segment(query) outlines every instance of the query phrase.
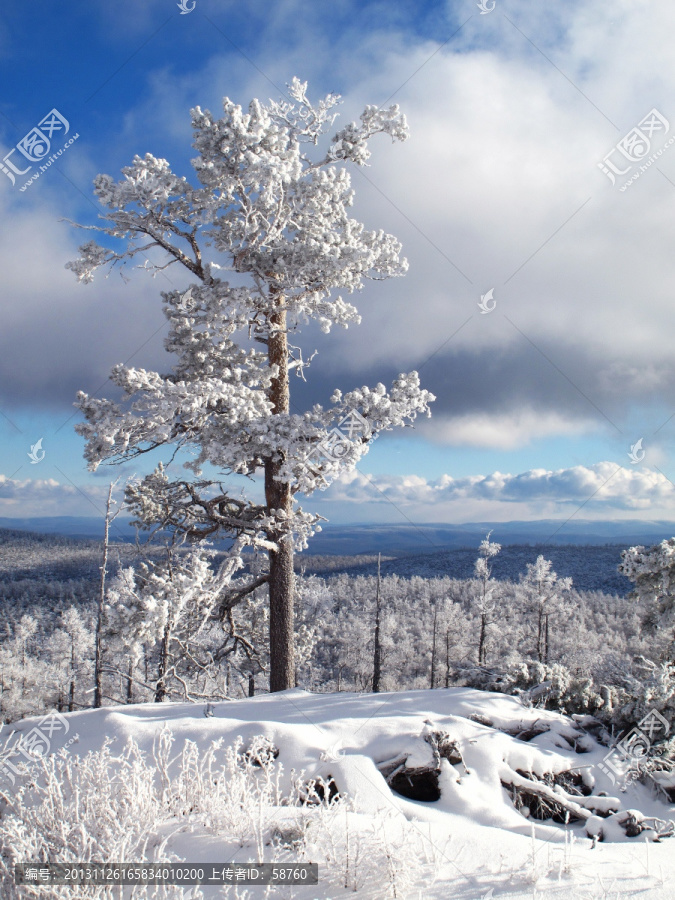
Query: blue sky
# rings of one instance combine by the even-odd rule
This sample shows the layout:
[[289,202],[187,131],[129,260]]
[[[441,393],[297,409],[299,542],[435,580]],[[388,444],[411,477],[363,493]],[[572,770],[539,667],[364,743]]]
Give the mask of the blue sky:
[[[528,0],[490,0],[443,3],[229,3],[201,0],[184,16],[174,0],[120,0],[112,3],[16,4],[0,12],[0,159],[54,108],[78,137],[40,178],[21,191],[34,168],[14,181],[0,173],[2,324],[0,331],[0,516],[98,514],[107,482],[119,471],[86,472],[72,404],[77,389],[105,397],[107,373],[118,361],[166,372],[159,291],[188,284],[137,271],[126,284],[116,274],[83,287],[65,267],[84,236],[62,220],[94,224],[97,210],[90,183],[99,171],[117,175],[136,153],[168,158],[175,172],[191,176],[190,108],[198,104],[217,112],[225,94],[245,106],[252,97],[277,98],[294,75],[308,81],[314,98],[332,92],[343,95],[342,121],[351,121],[367,103],[398,102],[408,118],[412,137],[403,145],[378,142],[368,170],[353,173],[356,218],[397,235],[411,266],[406,278],[370,285],[354,300],[364,320],[359,328],[326,336],[309,328],[302,346],[320,351],[295,401],[327,403],[332,390],[390,381],[400,372],[419,369],[423,384],[437,396],[432,418],[410,430],[381,436],[356,470],[303,504],[337,522],[454,522],[542,518],[673,519],[675,376],[672,359],[675,210],[674,92],[675,64],[669,43],[675,11],[627,1],[548,4]],[[32,464],[29,449],[41,438],[44,457]],[[623,170],[613,184],[599,164]],[[148,470],[124,466],[123,477]]]

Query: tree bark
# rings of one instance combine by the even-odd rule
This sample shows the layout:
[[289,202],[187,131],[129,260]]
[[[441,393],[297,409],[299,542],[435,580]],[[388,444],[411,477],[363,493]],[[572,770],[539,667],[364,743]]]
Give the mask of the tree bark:
[[434,609],[432,639],[431,669],[430,674],[430,688],[434,690],[436,678],[436,658],[437,636],[437,623],[438,609],[435,604]]
[[70,670],[69,700],[68,705],[68,711],[72,712],[74,709],[75,679],[75,646],[73,638],[71,636],[71,647]]
[[373,676],[372,691],[375,693],[380,692],[382,661],[380,628],[381,626],[381,573],[380,569],[381,561],[381,554],[378,553],[377,585],[376,592],[376,612],[374,638],[374,655]]
[[94,696],[94,708],[100,708],[102,704],[102,644],[103,614],[105,599],[105,592],[108,558],[110,524],[118,513],[111,517],[110,513],[112,501],[113,488],[117,484],[117,480],[109,485],[109,490],[106,505],[104,528],[103,554],[101,570],[95,638],[95,655],[94,678],[95,687]]
[[[289,534],[278,527],[267,532],[268,538],[277,544],[277,550],[269,550],[270,646],[270,692],[282,691],[294,687],[295,681],[294,642],[294,611],[293,606],[294,590],[293,545]],[[279,374],[270,382],[269,398],[273,405],[272,414],[288,414],[290,407],[290,401],[286,312],[283,296],[278,293],[274,295],[276,310],[270,317],[272,331],[268,339],[268,358],[270,366],[277,365]],[[268,514],[272,515],[272,510],[283,510],[290,521],[292,513],[292,492],[289,483],[276,480],[285,458],[280,453],[278,458],[271,458],[265,461],[265,494]]]
[[485,644],[487,617],[484,611],[481,615],[481,621],[479,642],[478,655],[478,665],[486,665],[486,648]]
[[449,688],[450,682],[450,629],[448,628],[446,632],[446,648],[445,665],[446,669],[445,678],[445,689]]
[[155,693],[155,703],[159,703],[163,702],[166,696],[166,674],[168,666],[169,646],[171,638],[171,629],[168,623],[165,627],[160,647],[160,652],[158,668],[158,674]]

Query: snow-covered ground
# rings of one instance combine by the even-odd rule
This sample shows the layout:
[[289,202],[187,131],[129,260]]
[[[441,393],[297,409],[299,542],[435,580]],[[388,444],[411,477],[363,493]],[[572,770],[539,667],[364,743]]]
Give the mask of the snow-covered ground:
[[[516,697],[455,687],[455,689],[378,694],[311,694],[300,689],[212,705],[182,703],[133,705],[67,714],[68,734],[52,740],[52,751],[72,740],[60,763],[103,749],[106,739],[114,761],[132,738],[150,766],[173,736],[167,767],[186,796],[200,781],[202,801],[193,798],[179,816],[175,805],[148,845],[146,859],[177,857],[193,862],[308,860],[319,862],[319,886],[255,888],[204,888],[204,896],[274,897],[307,900],[357,896],[470,900],[485,898],[578,900],[582,898],[640,897],[649,900],[675,898],[675,837],[655,842],[653,829],[628,838],[612,811],[634,809],[661,820],[673,818],[673,807],[636,782],[620,793],[598,766],[608,751],[570,719],[556,713],[525,708]],[[240,738],[238,761],[259,735],[279,750],[275,763],[249,768],[248,779],[266,779],[275,789],[252,794],[248,824],[217,814],[217,785],[208,804],[209,788],[230,747]],[[581,775],[587,796],[565,797],[587,819],[569,824],[539,821],[514,807],[512,785],[528,787],[527,775],[542,777],[570,770]],[[393,764],[403,759],[406,769],[439,767],[440,800],[424,802],[407,799],[392,791],[385,778]],[[332,779],[351,802],[294,806],[279,801],[312,778]],[[186,741],[194,742],[203,756],[218,738],[224,742],[214,753],[210,782],[199,779],[198,763],[179,760]],[[434,757],[434,736],[444,732],[463,761]],[[26,719],[3,730],[27,734],[37,721]],[[534,785],[562,799],[561,789],[537,779]],[[0,825],[9,828],[11,811],[5,808]],[[604,840],[594,842],[587,834],[601,830]],[[232,805],[234,786],[222,795]],[[169,839],[156,857],[161,837]]]

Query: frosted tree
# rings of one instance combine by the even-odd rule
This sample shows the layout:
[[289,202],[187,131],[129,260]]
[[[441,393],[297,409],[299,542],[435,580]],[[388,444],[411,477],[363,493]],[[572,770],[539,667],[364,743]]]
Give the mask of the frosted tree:
[[57,706],[60,709],[66,708],[70,712],[74,711],[76,706],[85,706],[82,702],[76,702],[76,690],[82,690],[83,682],[91,675],[93,650],[95,645],[95,636],[79,610],[75,607],[71,606],[61,614],[58,627],[51,635],[46,643],[46,649],[53,662],[58,691]]
[[42,637],[38,629],[38,623],[32,615],[24,614],[11,630],[9,637],[0,647],[0,720],[9,721],[40,713],[47,704],[51,702],[51,686],[53,670],[41,651],[40,641]]
[[501,551],[501,544],[489,541],[492,531],[488,533],[479,546],[479,555],[474,566],[476,586],[474,605],[480,617],[480,627],[478,647],[478,665],[487,665],[487,630],[495,603],[494,593],[497,588],[497,582],[492,577],[492,567],[490,561]]
[[112,650],[126,650],[136,665],[144,651],[155,650],[157,657],[157,673],[154,688],[154,702],[164,702],[169,692],[169,686],[173,679],[182,685],[184,699],[192,699],[183,674],[183,666],[190,670],[205,669],[214,660],[211,654],[205,663],[200,646],[201,633],[207,629],[224,588],[229,583],[238,564],[237,555],[232,554],[215,573],[209,562],[213,552],[200,547],[185,553],[176,553],[169,547],[166,560],[157,563],[143,562],[138,566],[121,569],[108,588],[104,617],[107,642]]
[[[675,627],[675,538],[669,538],[647,549],[643,546],[634,546],[622,552],[621,557],[622,561],[618,568],[619,573],[625,575],[635,584],[629,596],[636,600],[645,600],[649,605],[645,612],[645,624],[653,630]],[[670,660],[675,661],[675,630],[671,636],[669,651]]]
[[553,563],[540,554],[534,563],[527,564],[525,574],[521,576],[519,587],[521,598],[534,614],[536,622],[537,637],[536,646],[536,655],[539,662],[548,663],[550,646],[550,619],[553,614],[571,611],[571,604],[567,598],[572,587],[572,578],[560,578],[551,568]]
[[[120,402],[78,394],[78,404],[85,420],[77,429],[86,439],[85,455],[92,470],[104,461],[122,461],[159,448],[193,452],[185,466],[199,479],[206,464],[226,476],[264,476],[264,502],[257,503],[230,492],[219,481],[170,479],[162,466],[126,493],[139,522],[177,530],[194,540],[218,533],[245,538],[249,545],[268,554],[270,568],[244,590],[268,584],[270,608],[270,689],[281,690],[294,686],[293,550],[304,549],[320,517],[301,511],[294,495],[310,494],[359,462],[372,436],[426,413],[433,396],[420,388],[417,372],[399,376],[388,392],[382,384],[331,395],[331,407],[291,413],[290,372],[303,376],[310,362],[289,338],[311,319],[325,332],[361,322],[355,307],[331,292],[361,290],[365,278],[379,280],[404,274],[407,267],[398,240],[382,231],[370,231],[347,214],[354,197],[346,165],[365,165],[370,156],[369,140],[381,132],[398,141],[408,137],[406,121],[396,105],[384,110],[368,105],[359,118],[329,138],[340,97],[332,94],[314,104],[307,98],[307,85],[294,78],[285,101],[251,102],[247,112],[226,97],[222,119],[198,107],[191,112],[197,155],[193,161],[198,187],[172,172],[166,159],[136,156],[119,183],[106,175],[97,176],[94,189],[106,211],[99,232],[127,243],[119,252],[90,241],[80,248],[81,257],[68,265],[83,283],[91,281],[95,272],[142,256],[153,275],[175,265],[192,277],[188,292],[170,291],[162,295],[170,330],[164,346],[178,358],[169,375],[117,365],[110,378],[125,394]],[[241,591],[230,599],[234,604],[246,596]],[[233,284],[220,276],[229,270]]]

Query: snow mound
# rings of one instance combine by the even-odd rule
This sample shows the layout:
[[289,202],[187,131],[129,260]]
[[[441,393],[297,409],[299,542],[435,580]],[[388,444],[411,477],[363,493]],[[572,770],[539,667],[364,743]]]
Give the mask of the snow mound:
[[[334,872],[322,888],[271,888],[267,896],[332,897],[355,891],[365,896],[419,896],[419,884],[426,883],[424,897],[480,898],[490,889],[513,898],[532,896],[533,882],[557,897],[578,897],[603,874],[616,882],[615,893],[655,898],[669,896],[649,871],[675,873],[672,847],[659,839],[668,834],[672,808],[637,782],[619,795],[598,765],[608,752],[574,720],[553,712],[524,708],[517,698],[501,694],[458,688],[383,694],[314,694],[298,689],[244,700],[205,704],[174,703],[134,705],[66,714],[70,746],[61,759],[84,760],[104,751],[114,767],[133,744],[137,778],[143,769],[173,813],[153,820],[163,851],[185,859],[271,860],[289,854],[316,861]],[[237,837],[217,805],[227,778],[231,780],[222,801],[226,806],[239,777],[242,810],[250,787],[269,813],[257,833],[253,823]],[[31,802],[25,786],[4,784],[6,798],[0,825],[0,846],[6,850],[8,824],[18,799]],[[36,721],[27,719],[12,726],[18,734],[28,734]],[[192,797],[191,805],[175,806],[182,794]],[[208,756],[208,778],[199,767]]]

